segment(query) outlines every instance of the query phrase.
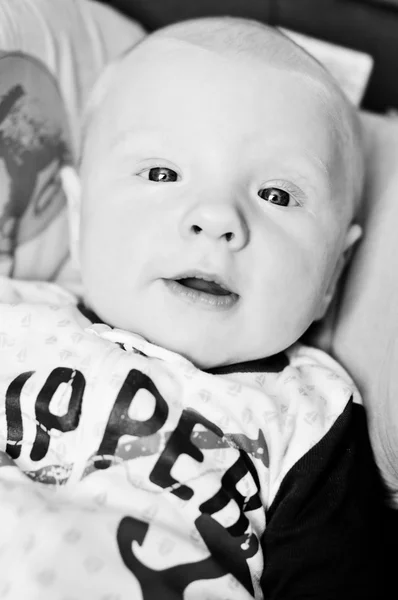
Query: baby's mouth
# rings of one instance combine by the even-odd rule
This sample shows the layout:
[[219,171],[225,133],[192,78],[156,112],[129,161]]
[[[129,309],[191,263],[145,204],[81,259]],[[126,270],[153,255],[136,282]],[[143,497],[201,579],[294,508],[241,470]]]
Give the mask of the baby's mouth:
[[227,310],[233,308],[237,303],[239,299],[239,295],[232,291],[227,285],[223,278],[217,275],[213,275],[209,273],[195,272],[187,272],[170,279],[163,280],[170,292],[176,297],[183,301],[198,307],[210,310]]
[[217,296],[226,296],[232,294],[232,292],[214,281],[206,280],[196,277],[184,277],[176,280],[179,284],[189,289],[195,290]]

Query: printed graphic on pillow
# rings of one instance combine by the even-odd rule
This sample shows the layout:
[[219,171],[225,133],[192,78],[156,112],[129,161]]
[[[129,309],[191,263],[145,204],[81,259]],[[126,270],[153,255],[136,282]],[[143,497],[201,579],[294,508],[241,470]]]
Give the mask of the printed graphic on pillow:
[[41,273],[31,272],[31,277],[35,278],[55,271],[62,259],[54,248],[54,240],[45,248],[45,238],[51,235],[51,227],[64,209],[66,202],[60,181],[59,172],[60,165],[71,162],[67,117],[56,81],[45,66],[33,58],[20,53],[2,53],[0,57],[0,274],[7,275],[29,276],[30,263],[34,260],[36,265],[44,261]]

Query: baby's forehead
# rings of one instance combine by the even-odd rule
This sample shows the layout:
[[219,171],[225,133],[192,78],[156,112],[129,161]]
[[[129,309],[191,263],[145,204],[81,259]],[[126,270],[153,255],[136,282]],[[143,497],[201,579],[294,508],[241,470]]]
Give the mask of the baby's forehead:
[[[157,79],[160,71],[167,72],[167,90],[174,90],[177,105],[179,100],[178,93],[181,88],[187,89],[190,84],[188,75],[198,68],[198,78],[202,77],[203,82],[212,85],[215,94],[221,94],[225,74],[229,72],[232,78],[241,76],[241,85],[254,90],[257,81],[266,79],[272,71],[283,71],[284,80],[300,78],[303,84],[311,86],[325,113],[335,122],[339,121],[339,104],[341,100],[336,92],[336,86],[322,66],[283,34],[266,27],[266,34],[263,25],[255,23],[232,31],[227,27],[219,31],[208,31],[198,27],[180,25],[167,28],[149,36],[111,68],[114,76],[104,80],[104,96],[111,96],[113,106],[118,106],[126,92],[135,96],[131,105],[131,112],[144,102],[153,89],[161,105],[164,94]],[[201,96],[206,93],[209,86],[194,91]],[[255,73],[253,78],[246,76],[250,72]],[[211,66],[203,71],[203,66]]]
[[[215,42],[212,38],[209,43],[199,44],[197,39],[152,35],[149,41],[127,55],[118,65],[114,76],[107,84],[108,118],[103,120],[109,123],[112,112],[113,130],[119,111],[128,122],[147,121],[148,115],[162,113],[162,125],[166,120],[166,113],[171,117],[181,116],[178,111],[183,108],[183,114],[190,114],[185,108],[192,105],[192,118],[199,121],[220,109],[220,123],[224,113],[236,109],[236,119],[230,123],[236,127],[245,122],[245,107],[258,112],[258,119],[262,119],[269,110],[267,106],[270,93],[276,86],[283,86],[286,91],[284,102],[274,108],[277,117],[297,102],[293,89],[307,90],[312,99],[311,110],[323,116],[322,126],[327,127],[327,121],[333,111],[333,99],[330,93],[313,75],[304,62],[301,71],[291,68],[291,62],[287,66],[280,56],[278,61],[264,59],[255,46],[253,51],[235,52],[236,44],[231,52],[228,45],[223,42],[223,51],[214,46]],[[181,118],[173,120],[173,127],[178,127]],[[197,98],[202,98],[203,103],[198,106]],[[320,119],[314,119],[314,128]],[[239,98],[249,101],[239,103]],[[251,119],[251,114],[247,114],[247,121]]]
[[[224,113],[236,114],[230,125],[236,129],[251,120],[252,115],[244,111],[256,112],[260,125],[269,109],[269,96],[273,86],[283,85],[286,92],[283,104],[273,107],[277,120],[289,111],[289,103],[294,105],[297,101],[294,89],[307,90],[311,98],[311,109],[313,113],[313,127],[329,128],[329,121],[336,121],[335,101],[329,88],[315,77],[305,60],[301,65],[301,70],[293,69],[290,55],[287,63],[281,55],[277,60],[265,59],[255,44],[253,49],[236,53],[236,43],[232,47],[223,43],[221,52],[213,39],[201,45],[196,39],[160,35],[152,37],[150,41],[131,53],[121,62],[118,74],[109,85],[108,118],[103,120],[109,122],[111,113],[114,126],[117,112],[124,115],[126,122],[122,124],[123,128],[129,123],[146,122],[153,114],[153,123],[160,112],[163,124],[170,117],[174,130],[178,129],[179,122],[183,125],[182,114],[190,116],[186,106],[192,106],[192,119],[199,122],[217,113],[222,124]],[[238,103],[241,97],[248,102]],[[198,97],[204,101],[198,106]],[[330,144],[336,140],[331,135]],[[290,123],[290,127],[296,128],[294,123]],[[172,124],[170,119],[165,125]]]
[[[203,41],[189,36],[151,35],[149,39],[120,60],[112,70],[114,76],[104,80],[104,96],[112,97],[113,106],[118,106],[126,93],[134,95],[134,101],[131,105],[131,112],[152,93],[156,93],[160,106],[166,91],[173,90],[176,95],[176,104],[179,100],[178,92],[181,88],[186,89],[190,86],[190,75],[195,74],[203,83],[203,89],[195,90],[195,94],[204,95],[207,91],[210,83],[215,94],[220,94],[229,73],[229,80],[235,79],[240,85],[254,90],[259,81],[266,81],[273,72],[283,72],[284,81],[300,79],[304,85],[312,86],[323,107],[327,107],[329,115],[333,113],[336,101],[333,85],[329,85],[328,76],[318,64],[290,48],[290,41],[285,49],[285,40],[278,40],[279,34],[274,34],[266,52],[259,42],[249,47],[246,43],[233,44],[217,38]],[[162,82],[166,82],[165,90],[161,89]],[[167,79],[158,75],[167,73]]]

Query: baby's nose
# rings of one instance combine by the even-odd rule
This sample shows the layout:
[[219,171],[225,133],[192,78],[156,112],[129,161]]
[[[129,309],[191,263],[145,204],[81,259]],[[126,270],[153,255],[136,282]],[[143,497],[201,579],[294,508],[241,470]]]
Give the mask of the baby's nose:
[[181,232],[184,237],[200,236],[210,238],[216,241],[224,241],[231,250],[238,250],[243,248],[247,243],[249,233],[247,223],[237,207],[227,203],[212,203],[200,203],[193,207],[190,211],[185,214],[181,224]]

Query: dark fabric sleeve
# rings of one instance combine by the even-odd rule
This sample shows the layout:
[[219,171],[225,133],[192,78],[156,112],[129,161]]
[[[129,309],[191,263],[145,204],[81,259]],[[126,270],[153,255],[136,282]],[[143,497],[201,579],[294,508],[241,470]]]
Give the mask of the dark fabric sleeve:
[[387,584],[385,568],[386,548],[384,522],[384,493],[371,449],[367,429],[364,408],[350,402],[328,433],[318,444],[293,466],[285,478],[267,515],[267,526],[262,542],[265,558],[265,566],[261,582],[266,600],[314,599],[319,600],[350,600],[383,599],[389,597],[383,593]]

